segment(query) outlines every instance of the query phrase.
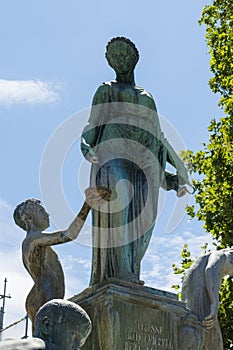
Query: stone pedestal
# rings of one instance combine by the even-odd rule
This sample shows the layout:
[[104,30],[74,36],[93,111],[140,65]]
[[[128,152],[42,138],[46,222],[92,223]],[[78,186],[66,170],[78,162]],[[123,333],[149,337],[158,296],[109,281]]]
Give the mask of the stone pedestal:
[[184,303],[177,300],[176,294],[130,283],[119,281],[113,279],[102,285],[97,285],[89,288],[70,299],[84,308],[92,319],[93,329],[83,349],[87,350],[188,350],[186,349],[198,350],[202,348],[203,336],[203,330],[196,318],[190,311],[186,309]]

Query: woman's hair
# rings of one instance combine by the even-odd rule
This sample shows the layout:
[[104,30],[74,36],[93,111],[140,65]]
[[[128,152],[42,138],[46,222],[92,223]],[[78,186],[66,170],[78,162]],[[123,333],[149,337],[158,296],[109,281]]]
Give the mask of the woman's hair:
[[27,231],[31,222],[31,218],[36,206],[41,203],[40,200],[36,199],[28,199],[17,206],[15,210],[13,215],[15,223],[24,230]]
[[109,50],[112,44],[113,44],[120,41],[125,43],[129,45],[134,51],[135,57],[135,61],[134,66],[136,65],[139,59],[139,53],[134,43],[129,39],[125,37],[116,37],[114,38],[113,38],[107,43],[105,56],[109,64],[111,65],[110,63]]

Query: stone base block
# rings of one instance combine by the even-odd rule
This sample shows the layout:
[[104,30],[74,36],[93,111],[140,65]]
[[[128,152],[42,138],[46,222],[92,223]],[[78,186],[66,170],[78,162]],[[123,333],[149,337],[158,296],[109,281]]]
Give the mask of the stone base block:
[[186,309],[184,303],[177,300],[176,294],[171,293],[143,286],[111,279],[105,285],[97,285],[89,288],[70,299],[84,308],[87,312],[92,320],[93,328],[92,332],[83,348],[85,350],[158,350],[198,350],[202,348],[203,336],[203,330],[196,317],[190,311]]

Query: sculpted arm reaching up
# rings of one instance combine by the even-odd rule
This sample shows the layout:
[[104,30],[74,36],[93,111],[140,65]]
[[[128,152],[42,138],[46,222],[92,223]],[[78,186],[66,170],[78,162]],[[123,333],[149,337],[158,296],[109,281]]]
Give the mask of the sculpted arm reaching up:
[[[34,206],[31,215],[24,215],[27,227],[27,235],[25,240],[30,237],[30,241],[31,247],[38,245],[43,246],[47,246],[60,244],[71,241],[76,239],[82,228],[91,208],[102,204],[110,199],[110,190],[102,187],[95,188],[91,187],[85,190],[85,201],[81,209],[73,221],[66,230],[59,231],[50,233],[43,232],[43,230],[47,229],[49,225],[49,216],[44,209],[40,204],[40,201],[36,200],[29,200],[23,203],[28,203],[28,205]],[[17,219],[17,214],[15,214],[16,223],[20,225]],[[33,232],[33,235],[29,234]]]

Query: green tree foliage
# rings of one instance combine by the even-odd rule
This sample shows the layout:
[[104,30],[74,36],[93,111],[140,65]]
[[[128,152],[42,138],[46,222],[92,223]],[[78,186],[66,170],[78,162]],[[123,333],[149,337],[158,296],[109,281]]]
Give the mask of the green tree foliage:
[[[209,142],[203,145],[203,149],[194,154],[191,150],[183,154],[183,158],[189,169],[199,175],[199,180],[195,180],[193,184],[196,191],[196,205],[188,208],[189,215],[203,222],[203,228],[212,235],[217,249],[219,249],[233,246],[233,0],[214,0],[212,4],[204,7],[200,23],[206,25],[206,40],[209,48],[210,60],[210,68],[213,75],[209,83],[211,89],[214,93],[218,93],[220,97],[219,105],[223,112],[224,117],[219,120],[212,120],[209,127]],[[223,335],[225,349],[229,349],[233,347],[233,281],[231,277],[227,277],[223,282],[220,293],[220,302],[219,317]],[[175,273],[185,273],[181,270]],[[184,256],[181,264],[185,263]]]
[[197,192],[196,201],[200,208],[195,212],[194,207],[188,209],[191,216],[196,216],[200,220],[204,222],[204,228],[214,236],[219,242],[219,248],[228,247],[233,245],[233,145],[233,2],[229,0],[215,0],[211,6],[206,6],[203,11],[200,23],[206,25],[206,37],[209,48],[209,52],[211,57],[210,66],[213,76],[210,80],[210,86],[213,92],[220,94],[220,106],[226,115],[218,121],[212,120],[208,129],[210,134],[208,144],[204,144],[204,149],[195,154],[190,151],[187,152],[184,159],[191,170],[203,176],[200,181],[195,181],[194,185]]
[[[174,273],[176,274],[180,274],[182,275],[181,280],[182,283],[185,271],[191,266],[194,261],[191,257],[191,253],[188,249],[188,245],[186,244],[185,244],[181,253],[182,260],[181,263],[181,267],[180,267],[175,264],[172,265]],[[180,291],[180,285],[172,285],[172,289],[173,288],[178,291],[179,289]],[[179,296],[181,296],[180,294],[179,292]]]
[[222,330],[224,342],[224,348],[227,349],[232,349],[233,347],[233,281],[231,277],[224,277],[223,282],[220,291],[220,304],[219,308],[218,317],[220,322],[220,326]]
[[[184,244],[183,250],[182,251],[180,255],[182,259],[180,267],[173,263],[172,266],[174,273],[175,274],[181,274],[181,282],[183,281],[184,275],[186,270],[190,268],[194,261],[195,260],[191,257],[191,253],[189,249],[188,248],[188,244]],[[172,288],[179,292],[179,297],[181,297],[181,292],[180,290],[181,286],[179,285],[172,285]],[[203,250],[203,254],[205,254],[207,251],[208,243],[206,243],[200,248]]]

